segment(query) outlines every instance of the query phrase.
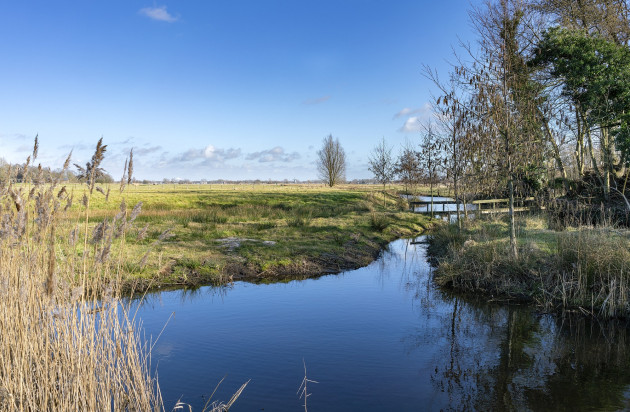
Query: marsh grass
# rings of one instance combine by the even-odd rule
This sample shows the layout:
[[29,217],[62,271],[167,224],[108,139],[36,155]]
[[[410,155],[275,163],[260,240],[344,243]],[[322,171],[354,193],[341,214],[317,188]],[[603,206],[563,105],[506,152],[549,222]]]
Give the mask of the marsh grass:
[[303,207],[301,207],[294,211],[293,215],[286,218],[287,226],[291,227],[296,228],[306,227],[310,225],[312,221],[313,211]]
[[438,264],[436,279],[438,283],[452,286],[463,291],[480,291],[501,299],[532,301],[547,309],[572,309],[606,318],[630,317],[630,231],[609,226],[582,226],[558,232],[549,228],[547,216],[533,217],[522,217],[519,226],[519,258],[510,257],[507,224],[501,219],[476,221],[460,231],[453,225],[444,225],[435,231],[430,240],[430,253]]
[[370,227],[374,230],[378,232],[382,232],[388,227],[390,223],[390,219],[385,215],[381,213],[371,212],[369,220]]
[[[146,237],[148,226],[135,227],[142,204],[136,201],[134,208],[129,207],[121,186],[118,196],[120,202],[103,213],[92,213],[91,205],[110,202],[111,188],[105,190],[94,184],[106,147],[100,140],[94,155],[81,170],[87,184],[82,187],[67,188],[56,181],[44,182],[25,173],[25,183],[15,184],[11,179],[19,169],[28,171],[27,166],[36,159],[37,148],[24,166],[13,167],[6,180],[0,182],[0,299],[2,303],[0,313],[0,410],[41,411],[153,411],[164,411],[157,380],[151,376],[151,345],[141,337],[141,326],[123,297],[123,281],[129,262],[125,250],[129,239]],[[143,246],[145,252],[166,237],[162,232],[153,242]],[[124,182],[130,183],[133,164],[129,162]],[[225,404],[217,403],[212,406],[222,411]],[[69,155],[62,169],[66,170],[71,160]],[[72,205],[72,199],[82,198],[81,203]]]

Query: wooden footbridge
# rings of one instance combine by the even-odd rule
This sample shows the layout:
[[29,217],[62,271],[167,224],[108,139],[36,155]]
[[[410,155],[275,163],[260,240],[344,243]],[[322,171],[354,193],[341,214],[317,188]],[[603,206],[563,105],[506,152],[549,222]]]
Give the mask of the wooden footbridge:
[[[432,214],[455,213],[458,202],[460,205],[460,212],[463,212],[463,200],[438,200],[434,201],[428,200],[421,200],[419,201],[409,201],[410,211],[423,214]],[[509,213],[509,199],[491,199],[473,200],[467,204],[468,212],[472,213],[487,214]],[[534,196],[524,198],[515,198],[514,212],[538,211],[545,208],[536,204]],[[418,208],[424,208],[424,210],[415,210]]]

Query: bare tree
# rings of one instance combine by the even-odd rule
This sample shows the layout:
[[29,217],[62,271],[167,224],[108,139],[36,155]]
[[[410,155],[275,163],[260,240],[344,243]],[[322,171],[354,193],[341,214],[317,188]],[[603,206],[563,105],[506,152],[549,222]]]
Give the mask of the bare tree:
[[346,162],[344,150],[340,144],[338,139],[333,139],[333,135],[328,135],[323,141],[322,149],[318,151],[317,169],[318,169],[319,176],[328,186],[332,187],[337,184],[345,181]]
[[392,181],[395,175],[394,170],[394,164],[391,152],[392,152],[392,147],[387,147],[384,136],[381,141],[373,150],[368,160],[369,169],[373,174],[377,182],[383,184],[384,208],[385,206],[385,193],[386,185]]
[[424,127],[425,131],[421,138],[420,149],[417,153],[419,169],[424,171],[425,182],[429,182],[431,202],[431,215],[433,218],[434,212],[434,186],[438,180],[437,168],[441,161],[441,142],[438,135],[435,133],[432,122],[428,122]]
[[375,179],[378,183],[383,184],[383,188],[385,191],[385,186],[393,180],[394,176],[394,163],[391,152],[392,152],[392,148],[387,146],[384,137],[379,144],[373,149],[368,161],[369,169],[373,174]]
[[420,182],[421,175],[418,152],[413,147],[411,143],[407,142],[403,147],[401,152],[395,165],[395,173],[403,184],[405,188],[405,192],[408,196],[410,192],[414,192],[415,186]]
[[481,38],[479,44],[480,54],[476,60],[477,64],[468,75],[469,83],[474,87],[473,105],[481,127],[478,136],[481,140],[485,154],[495,158],[489,162],[497,174],[507,181],[509,204],[510,247],[513,256],[518,257],[514,212],[515,181],[530,168],[538,169],[545,151],[544,150],[539,119],[536,115],[537,104],[540,98],[538,85],[531,81],[531,69],[526,65],[525,56],[527,50],[523,43],[523,21],[527,17],[519,0],[499,0],[487,4],[485,10],[476,10],[473,15],[478,33]]

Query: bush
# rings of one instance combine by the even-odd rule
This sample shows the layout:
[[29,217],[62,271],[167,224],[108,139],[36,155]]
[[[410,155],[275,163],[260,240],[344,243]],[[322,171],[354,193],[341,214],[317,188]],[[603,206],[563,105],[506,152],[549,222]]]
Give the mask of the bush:
[[389,226],[390,222],[387,216],[383,214],[372,212],[370,216],[369,224],[372,229],[376,231],[381,232],[385,230]]

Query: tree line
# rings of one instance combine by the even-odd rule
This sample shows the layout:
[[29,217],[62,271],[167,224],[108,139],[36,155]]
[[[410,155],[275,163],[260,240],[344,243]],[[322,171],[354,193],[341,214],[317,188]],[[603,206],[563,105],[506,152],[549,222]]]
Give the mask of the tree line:
[[433,117],[423,122],[420,144],[405,144],[396,160],[383,139],[373,151],[368,164],[376,180],[384,185],[397,176],[407,189],[423,179],[431,184],[438,179],[449,184],[455,198],[464,200],[471,196],[497,196],[509,198],[512,253],[517,254],[514,230],[514,199],[518,196],[557,196],[585,200],[609,208],[621,207],[630,212],[627,194],[630,160],[630,19],[628,0],[491,0],[469,12],[476,35],[476,43],[461,44],[449,73],[440,73],[428,66],[423,66],[423,75],[432,81],[438,93],[432,97]]

